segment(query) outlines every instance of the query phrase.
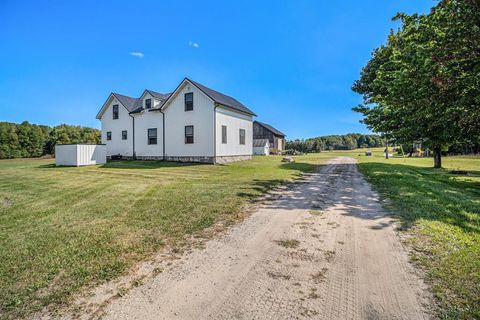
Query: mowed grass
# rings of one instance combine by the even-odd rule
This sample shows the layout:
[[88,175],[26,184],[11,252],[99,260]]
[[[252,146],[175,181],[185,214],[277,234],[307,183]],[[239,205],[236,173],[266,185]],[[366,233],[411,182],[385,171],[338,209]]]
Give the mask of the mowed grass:
[[111,162],[102,166],[73,168],[69,167],[55,167],[52,160],[0,160],[0,318],[16,318],[25,316],[46,306],[58,306],[68,302],[73,293],[84,287],[92,286],[119,276],[135,263],[147,257],[166,244],[177,245],[186,237],[202,230],[219,220],[234,223],[246,203],[276,185],[294,179],[304,172],[312,172],[329,157],[323,155],[311,155],[297,158],[297,163],[281,163],[281,157],[256,157],[251,161],[222,165],[202,165],[140,161]]
[[[104,166],[73,168],[56,168],[51,160],[12,160],[0,161],[0,318],[13,318],[22,317],[49,305],[53,307],[67,303],[74,292],[114,278],[124,273],[137,262],[146,258],[167,244],[180,244],[185,237],[199,232],[219,220],[234,223],[246,203],[276,185],[298,177],[301,173],[315,171],[319,165],[336,156],[351,156],[358,159],[360,169],[383,197],[390,200],[386,203],[387,209],[399,218],[401,228],[413,250],[412,259],[426,271],[427,279],[442,308],[441,317],[447,319],[480,319],[480,157],[444,157],[444,170],[432,170],[433,159],[393,157],[386,161],[376,149],[373,157],[364,157],[364,150],[328,152],[295,157],[296,163],[280,163],[281,157],[255,157],[254,160],[221,166],[150,162],[112,162]],[[450,174],[450,170],[467,170],[467,175]]]
[[[445,169],[441,170],[431,169],[434,160],[425,158],[394,158],[386,160],[378,153],[372,157],[356,156],[359,161],[359,167],[383,197],[389,199],[387,209],[399,218],[402,231],[407,235],[408,242],[413,249],[412,259],[425,269],[427,278],[441,307],[440,317],[446,319],[480,319],[480,157],[444,157],[443,162]],[[451,170],[464,170],[469,173],[461,175],[452,174]]]

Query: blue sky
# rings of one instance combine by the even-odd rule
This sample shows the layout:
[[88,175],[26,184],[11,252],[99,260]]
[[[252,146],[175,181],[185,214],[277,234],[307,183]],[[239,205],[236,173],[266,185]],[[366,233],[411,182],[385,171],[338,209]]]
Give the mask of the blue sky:
[[33,123],[53,125],[64,123],[100,127],[96,114],[111,91],[138,97],[145,88],[161,92],[171,92],[185,76],[238,99],[258,114],[258,120],[269,123],[286,133],[290,139],[353,132],[369,132],[358,121],[361,117],[350,110],[362,100],[349,89],[374,48],[383,43],[390,29],[397,25],[390,20],[397,12],[427,12],[436,2],[432,0],[400,0],[396,1],[372,0],[318,1],[129,1],[21,1],[1,0],[0,8],[0,121],[20,122],[26,120]]

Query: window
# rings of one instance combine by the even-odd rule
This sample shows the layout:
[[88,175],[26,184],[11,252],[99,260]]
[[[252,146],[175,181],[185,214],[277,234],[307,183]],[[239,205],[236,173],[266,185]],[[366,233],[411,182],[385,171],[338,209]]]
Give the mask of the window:
[[151,107],[151,99],[146,99],[145,102],[145,107],[146,109],[150,109]]
[[112,131],[108,131],[107,134],[107,140],[111,140],[111,135],[112,137],[111,132]]
[[245,145],[245,129],[239,129],[239,141],[240,145]]
[[193,144],[194,142],[194,128],[191,124],[190,126],[185,126],[185,144]]
[[119,114],[118,105],[113,105],[113,119],[117,119],[119,118]]
[[157,144],[157,128],[149,128],[148,131],[148,143],[149,145],[153,145]]
[[185,93],[184,98],[185,96],[185,111],[192,111],[193,109],[193,93],[191,92],[189,93]]
[[127,130],[123,130],[122,133],[122,140],[127,140]]
[[222,125],[222,144],[226,144],[227,142],[227,126]]

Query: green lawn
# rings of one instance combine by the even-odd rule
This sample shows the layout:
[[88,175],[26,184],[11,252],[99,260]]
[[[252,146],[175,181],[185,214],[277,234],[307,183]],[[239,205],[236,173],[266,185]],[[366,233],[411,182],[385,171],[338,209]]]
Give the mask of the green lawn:
[[254,160],[226,165],[191,165],[157,162],[111,162],[106,165],[80,168],[55,167],[52,160],[1,160],[0,166],[0,318],[11,318],[22,317],[47,305],[55,306],[67,302],[73,293],[83,287],[93,285],[120,275],[136,262],[143,259],[165,244],[179,244],[184,238],[211,225],[220,219],[227,223],[236,221],[243,205],[275,185],[292,179],[304,172],[315,170],[316,166],[326,159],[325,155],[311,155],[293,164],[282,163],[280,157],[255,157]]
[[[444,170],[431,169],[433,163],[433,159],[397,158],[386,160],[378,154],[373,157],[357,156],[359,167],[383,197],[389,199],[387,207],[389,211],[399,217],[402,229],[413,249],[413,260],[426,270],[427,278],[441,307],[441,317],[447,319],[480,319],[480,157],[447,157],[443,159]],[[449,172],[453,170],[469,170],[468,175],[456,175]]]
[[303,172],[310,172],[336,155],[353,156],[359,160],[359,168],[374,185],[383,198],[391,199],[387,208],[399,217],[402,228],[414,250],[413,259],[426,270],[428,280],[443,308],[443,317],[452,318],[480,318],[480,157],[453,157],[444,159],[444,165],[450,169],[470,171],[467,176],[449,174],[448,170],[431,170],[432,159],[413,159],[394,158],[387,161],[376,154],[372,157],[363,157],[363,150],[314,154],[296,157],[296,164],[280,163],[280,157],[256,157],[251,161],[222,165],[188,165],[158,162],[111,162],[103,166],[75,168],[56,168],[51,160],[0,160],[0,318],[13,318],[22,317],[47,305],[57,306],[68,302],[72,294],[82,289],[116,277],[166,244],[180,245],[185,237],[200,231],[220,220],[231,224],[238,219],[242,206],[275,185],[296,178]]

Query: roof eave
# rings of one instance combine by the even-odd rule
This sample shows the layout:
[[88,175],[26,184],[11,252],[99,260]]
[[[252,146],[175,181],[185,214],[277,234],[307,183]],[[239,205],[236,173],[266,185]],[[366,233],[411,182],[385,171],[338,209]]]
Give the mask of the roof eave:
[[108,96],[106,100],[103,104],[101,108],[97,114],[96,117],[96,119],[101,120],[101,116],[102,117],[104,112],[104,108],[107,103],[111,97],[111,96],[115,96],[115,95],[112,91]]
[[227,105],[222,103],[220,103],[214,100],[215,104],[218,106],[230,109],[236,112],[251,116],[257,116],[256,114],[252,112],[248,112],[242,111],[232,106]]

